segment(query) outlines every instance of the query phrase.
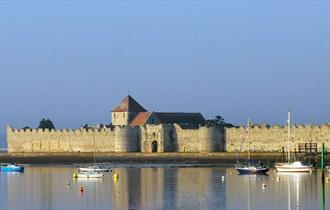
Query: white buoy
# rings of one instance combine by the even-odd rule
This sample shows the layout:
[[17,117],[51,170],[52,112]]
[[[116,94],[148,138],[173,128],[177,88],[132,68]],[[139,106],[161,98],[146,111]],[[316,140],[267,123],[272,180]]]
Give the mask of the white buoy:
[[262,187],[265,188],[266,186],[265,182],[264,184],[263,182]]
[[280,181],[280,177],[277,177],[277,181]]

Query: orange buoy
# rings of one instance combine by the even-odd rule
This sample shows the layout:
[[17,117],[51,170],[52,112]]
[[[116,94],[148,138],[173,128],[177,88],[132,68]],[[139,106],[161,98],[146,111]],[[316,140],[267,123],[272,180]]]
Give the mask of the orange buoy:
[[84,189],[82,188],[84,187],[80,187],[79,190],[81,192],[83,192]]

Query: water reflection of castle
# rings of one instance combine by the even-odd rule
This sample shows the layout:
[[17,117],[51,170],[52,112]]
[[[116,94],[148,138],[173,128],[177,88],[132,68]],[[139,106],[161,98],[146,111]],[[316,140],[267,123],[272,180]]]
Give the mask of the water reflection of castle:
[[213,209],[225,205],[216,195],[220,189],[225,192],[225,188],[219,189],[214,185],[214,181],[216,181],[215,172],[216,169],[212,168],[155,168],[125,169],[115,169],[114,172],[120,174],[119,180],[112,185],[112,209],[180,209],[184,208],[193,209]]
[[[28,208],[38,209],[61,208],[79,208],[83,209],[96,208],[127,209],[180,209],[184,208],[193,209],[213,209],[226,204],[217,195],[225,193],[225,184],[221,187],[214,184],[219,181],[216,176],[218,169],[214,168],[118,168],[113,170],[113,173],[119,174],[119,179],[115,183],[108,174],[103,180],[95,181],[84,181],[72,182],[71,188],[65,186],[65,180],[71,176],[68,169],[54,168],[44,168],[34,167],[28,169],[26,174],[23,174],[18,180],[15,176],[8,177],[8,208]],[[87,189],[83,196],[80,196],[77,191],[77,187],[83,185]]]
[[[82,180],[73,182],[71,187],[65,186],[66,180],[71,180],[72,169],[68,168],[42,167],[29,167],[24,174],[1,174],[2,198],[1,207],[12,209],[49,209],[53,208],[58,209],[68,208],[77,209],[105,208],[118,209],[225,209],[267,209],[271,207],[282,209],[310,209],[321,208],[321,198],[322,190],[319,173],[312,174],[282,175],[272,173],[268,176],[238,176],[235,170],[222,168],[117,168],[112,172],[120,174],[118,181],[114,182],[109,174],[102,180]],[[86,188],[84,195],[80,195],[77,189],[80,185]],[[225,174],[225,178],[223,182],[218,178]],[[267,183],[267,188],[262,188],[261,183]],[[277,176],[281,177],[280,182],[275,181]],[[6,188],[8,195],[3,195]],[[3,181],[7,180],[7,188]],[[330,205],[328,200],[326,206]]]

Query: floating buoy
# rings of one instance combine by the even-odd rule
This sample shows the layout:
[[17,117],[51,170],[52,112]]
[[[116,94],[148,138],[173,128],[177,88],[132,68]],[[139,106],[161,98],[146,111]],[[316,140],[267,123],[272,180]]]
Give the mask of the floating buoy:
[[117,175],[116,172],[113,176],[113,180],[115,180],[115,181],[119,179],[118,173]]
[[222,176],[221,179],[223,182],[225,178],[225,176]]
[[326,180],[326,182],[330,181],[330,177],[327,177]]
[[73,173],[73,178],[78,178],[78,174],[77,173]]
[[265,182],[264,184],[263,182],[262,187],[265,188],[266,186]]
[[85,191],[84,190],[83,187],[80,187],[79,190],[81,192]]
[[280,177],[277,177],[277,181],[280,181]]

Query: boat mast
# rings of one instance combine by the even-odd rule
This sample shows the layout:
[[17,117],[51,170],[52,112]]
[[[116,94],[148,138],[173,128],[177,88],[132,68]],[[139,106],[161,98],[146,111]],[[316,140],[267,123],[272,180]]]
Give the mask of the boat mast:
[[312,115],[310,115],[310,126],[309,139],[309,143],[312,143]]
[[290,145],[291,137],[290,122],[290,110],[288,110],[288,123],[287,121],[288,125],[288,146],[287,144],[288,148],[287,147],[288,151],[288,157],[287,158],[289,163],[290,161]]
[[248,161],[250,167],[250,118],[248,117],[247,127],[248,137]]
[[94,147],[93,160],[93,165],[95,168],[95,128],[94,130],[93,134],[94,132],[93,139]]

